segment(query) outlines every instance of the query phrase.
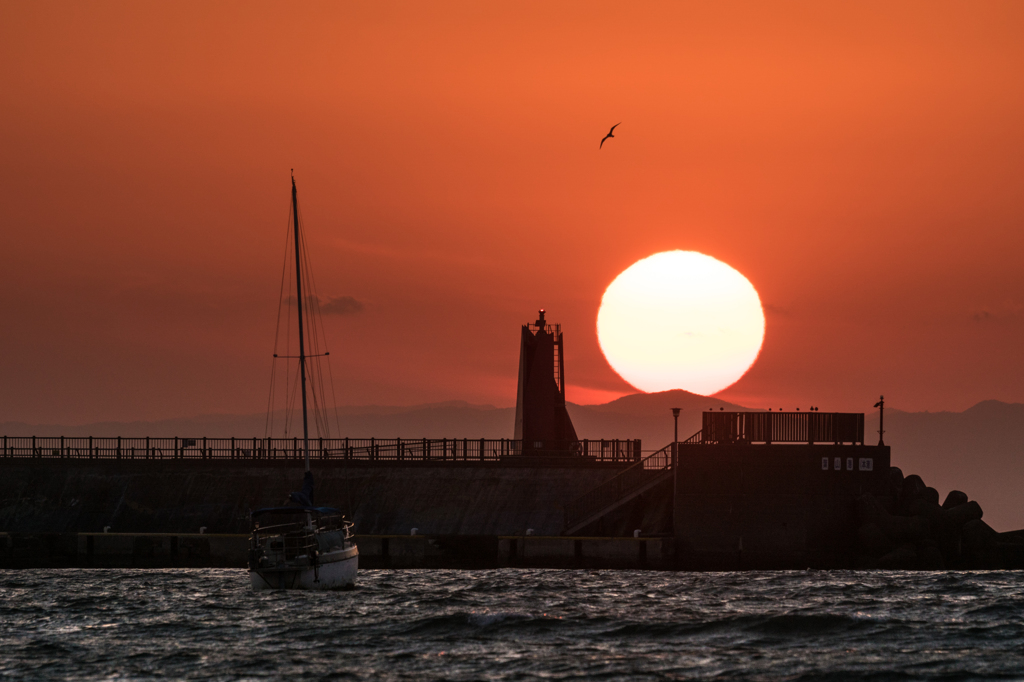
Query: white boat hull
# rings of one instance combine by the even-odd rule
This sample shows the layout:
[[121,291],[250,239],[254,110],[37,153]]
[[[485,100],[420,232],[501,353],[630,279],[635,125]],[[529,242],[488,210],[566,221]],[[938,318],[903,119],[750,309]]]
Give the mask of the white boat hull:
[[354,587],[358,566],[358,548],[354,545],[347,548],[321,554],[316,569],[308,565],[305,558],[276,566],[249,570],[252,588],[257,590],[274,589],[326,590],[344,589]]

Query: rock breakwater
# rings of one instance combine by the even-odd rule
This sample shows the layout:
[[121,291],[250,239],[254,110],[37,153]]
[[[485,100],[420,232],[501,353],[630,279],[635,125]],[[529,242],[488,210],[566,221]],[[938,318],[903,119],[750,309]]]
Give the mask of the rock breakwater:
[[865,493],[858,498],[856,507],[858,520],[857,541],[858,547],[857,568],[900,570],[979,570],[1024,569],[1024,530],[998,533],[984,521],[982,506],[960,490],[951,490],[940,504],[939,490],[928,486],[919,475],[905,475],[899,467],[890,467],[887,488],[883,493]]

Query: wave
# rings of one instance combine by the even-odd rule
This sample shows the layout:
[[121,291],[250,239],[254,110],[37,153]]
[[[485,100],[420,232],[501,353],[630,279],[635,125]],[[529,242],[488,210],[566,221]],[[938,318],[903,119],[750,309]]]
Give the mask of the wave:
[[692,574],[624,572],[482,570],[478,571],[361,571],[358,590],[342,593],[251,592],[244,571],[197,571],[0,571],[0,675],[5,679],[212,679],[229,680],[351,677],[355,679],[723,679],[862,680],[1019,678],[1024,666],[1024,573],[982,573],[818,572]]
[[454,611],[445,614],[425,617],[407,623],[396,631],[404,635],[422,635],[467,634],[485,632],[494,633],[500,631],[531,631],[548,630],[561,625],[565,622],[561,617],[510,611]]

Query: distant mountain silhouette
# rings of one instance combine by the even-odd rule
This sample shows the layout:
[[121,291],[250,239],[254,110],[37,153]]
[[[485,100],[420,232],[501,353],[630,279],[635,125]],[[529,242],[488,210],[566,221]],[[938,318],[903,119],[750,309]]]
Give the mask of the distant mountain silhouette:
[[[338,408],[339,429],[331,422],[331,430],[348,437],[412,438],[511,438],[514,426],[514,407],[501,408],[490,405],[476,405],[460,401],[410,406],[347,406]],[[672,440],[671,407],[681,407],[680,438],[688,437],[700,429],[702,411],[709,408],[748,409],[725,401],[677,390],[658,393],[629,395],[603,405],[578,405],[570,403],[568,408],[579,436],[592,439],[641,438],[645,449],[658,449]],[[0,423],[0,431],[8,435],[67,436],[154,436],[261,437],[265,434],[266,415],[212,415],[154,421],[120,422],[101,422],[77,426]],[[274,435],[282,436],[283,415],[276,412]],[[298,435],[296,420],[287,435]]]
[[701,413],[707,409],[746,410],[750,408],[680,390],[672,390],[658,393],[628,395],[605,404],[585,406],[570,404],[568,410],[580,438],[642,438],[644,450],[656,450],[671,442],[673,435],[673,420],[670,408],[681,407],[679,422],[679,436],[683,441],[701,429]]
[[[998,530],[1024,529],[1024,404],[1012,404],[986,400],[963,412],[911,413],[887,409],[885,442],[892,447],[892,462],[907,474],[916,473],[944,496],[952,489],[961,490],[984,507],[985,521]],[[510,438],[513,431],[514,409],[454,401],[416,406],[352,406],[339,408],[340,434],[351,437],[408,438]],[[702,411],[709,409],[744,410],[742,406],[678,390],[658,393],[629,395],[603,405],[567,405],[579,437],[591,439],[642,438],[644,450],[653,451],[671,442],[673,425],[670,407],[681,407],[679,434],[682,440],[700,430]],[[265,415],[211,415],[147,422],[106,422],[75,426],[0,423],[0,432],[8,435],[245,437],[264,436]],[[877,443],[878,413],[866,415],[867,443]]]
[[585,406],[590,409],[600,412],[612,412],[637,415],[648,415],[658,411],[670,414],[671,408],[680,407],[684,413],[693,412],[699,413],[708,409],[745,410],[751,409],[712,397],[707,397],[681,390],[670,390],[661,392],[634,394],[624,396],[605,404]]
[[[409,438],[481,437],[492,438],[511,437],[514,419],[514,408],[499,408],[488,405],[475,405],[461,401],[411,406],[347,406],[338,408],[338,429],[332,415],[330,422],[331,434],[350,437]],[[8,435],[67,436],[114,436],[137,437],[144,436],[167,437],[264,437],[266,429],[266,415],[211,415],[154,421],[118,422],[101,422],[76,426],[52,425],[32,425],[14,422],[0,423],[0,431]],[[301,435],[299,417],[294,418],[290,429],[285,434],[283,413],[274,414],[274,437]]]

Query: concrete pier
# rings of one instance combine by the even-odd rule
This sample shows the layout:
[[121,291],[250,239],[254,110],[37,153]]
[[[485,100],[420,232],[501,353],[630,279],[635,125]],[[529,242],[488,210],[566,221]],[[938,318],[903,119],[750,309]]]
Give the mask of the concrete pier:
[[[40,460],[0,458],[0,531],[19,533],[101,532],[106,528],[113,533],[197,533],[204,526],[207,533],[249,533],[249,510],[286,503],[289,492],[300,489],[303,469],[294,462]],[[508,535],[527,534],[554,536],[563,532],[565,502],[614,476],[629,464],[542,461],[538,458],[521,458],[513,464],[487,463],[329,463],[315,468],[317,504],[336,506],[353,518],[357,533],[372,535],[407,535],[416,527],[421,535]]]
[[[671,541],[667,538],[588,538],[537,536],[470,536],[371,535],[355,537],[360,550],[360,567],[368,569],[454,568],[459,569],[510,567],[572,569],[671,569]],[[171,568],[204,567],[245,568],[249,536],[241,534],[52,533],[48,534],[0,533],[0,568]]]
[[677,495],[673,518],[678,550],[678,568],[698,570],[845,568],[854,567],[857,553],[857,499],[865,493],[882,494],[887,490],[891,450],[886,446],[841,445],[680,445]]
[[[337,506],[354,520],[364,567],[470,567],[641,568],[696,570],[850,568],[856,565],[858,524],[855,507],[858,496],[886,489],[890,449],[863,445],[700,443],[680,445],[678,469],[651,471],[658,484],[610,510],[573,537],[564,537],[567,503],[597,488],[611,486],[631,464],[522,456],[506,462],[325,462],[316,471],[316,503]],[[180,566],[244,566],[250,509],[281,504],[301,485],[301,471],[292,461],[132,461],[0,459],[0,530],[8,533],[0,547],[2,565]]]

